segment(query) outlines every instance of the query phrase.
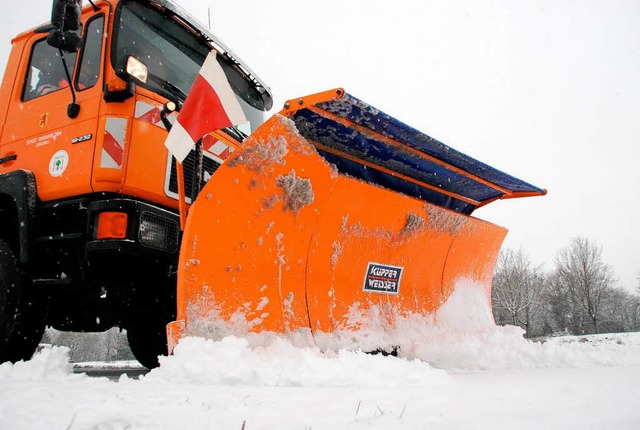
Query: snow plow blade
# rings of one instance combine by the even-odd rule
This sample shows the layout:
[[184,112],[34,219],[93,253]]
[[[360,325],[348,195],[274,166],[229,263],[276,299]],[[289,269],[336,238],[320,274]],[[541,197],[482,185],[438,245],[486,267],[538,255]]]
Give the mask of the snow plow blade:
[[341,88],[287,102],[284,109],[257,129],[212,176],[190,209],[182,242],[178,272],[177,319],[167,327],[170,352],[182,336],[201,335],[214,338],[263,331],[286,333],[302,330],[311,333],[356,332],[366,325],[368,316],[375,315],[380,331],[393,326],[398,318],[433,314],[449,297],[459,282],[470,282],[481,287],[490,304],[491,283],[497,255],[507,230],[469,215],[474,209],[497,199],[542,195],[546,192],[454,150],[345,93]]

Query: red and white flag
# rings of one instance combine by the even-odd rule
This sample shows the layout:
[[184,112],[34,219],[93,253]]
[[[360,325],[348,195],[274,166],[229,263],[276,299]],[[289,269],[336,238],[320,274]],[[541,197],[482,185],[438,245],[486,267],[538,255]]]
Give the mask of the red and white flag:
[[178,115],[177,120],[173,125],[164,144],[181,164],[197,141],[210,132],[248,122],[222,68],[216,59],[216,52],[212,50],[207,57]]

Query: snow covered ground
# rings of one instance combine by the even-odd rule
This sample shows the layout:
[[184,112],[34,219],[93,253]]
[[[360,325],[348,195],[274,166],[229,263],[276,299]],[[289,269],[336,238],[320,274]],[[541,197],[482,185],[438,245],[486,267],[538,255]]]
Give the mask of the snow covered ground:
[[296,338],[264,335],[242,338],[230,336],[218,341],[195,338],[183,338],[172,357],[162,358],[161,366],[135,381],[124,375],[117,381],[74,373],[65,348],[46,348],[28,362],[0,365],[0,428],[14,429],[384,429],[640,429],[640,333],[557,338],[541,343],[524,340],[519,328],[494,326],[483,312],[463,312],[469,293],[455,295],[418,339],[403,343],[399,358],[342,349],[302,345]]

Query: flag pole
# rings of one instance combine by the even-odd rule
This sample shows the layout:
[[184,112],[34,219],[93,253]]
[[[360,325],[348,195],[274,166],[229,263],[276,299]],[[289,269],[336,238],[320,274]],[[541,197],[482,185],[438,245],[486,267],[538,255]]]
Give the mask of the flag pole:
[[[176,165],[176,174],[178,194],[179,219],[180,223],[180,230],[184,231],[186,224],[186,216],[187,212],[184,180],[184,171],[182,163],[174,156],[173,158]],[[160,118],[166,130],[170,132],[173,126],[171,122],[168,119],[168,115],[176,110],[177,106],[174,102],[170,101],[165,103],[161,111]]]
[[179,162],[174,158],[176,165],[177,186],[178,190],[178,204],[179,208],[180,228],[181,231],[184,231],[186,224],[187,207],[186,202],[184,174],[183,164]]

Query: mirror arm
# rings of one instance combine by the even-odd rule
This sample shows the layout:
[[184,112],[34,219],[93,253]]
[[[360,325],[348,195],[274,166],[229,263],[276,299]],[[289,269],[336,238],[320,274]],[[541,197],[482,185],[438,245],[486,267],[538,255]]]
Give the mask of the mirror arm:
[[73,85],[72,78],[67,67],[67,64],[62,48],[58,47],[59,54],[61,59],[67,80],[69,89],[70,89],[72,97],[72,102],[68,105],[67,110],[67,114],[71,119],[75,118],[79,115],[80,109],[80,105],[76,102],[76,98],[75,91]]
[[93,0],[88,0],[93,9],[94,12],[96,12],[100,9],[94,4]]

